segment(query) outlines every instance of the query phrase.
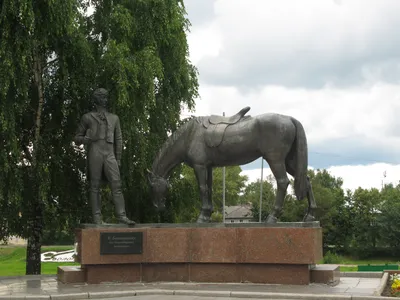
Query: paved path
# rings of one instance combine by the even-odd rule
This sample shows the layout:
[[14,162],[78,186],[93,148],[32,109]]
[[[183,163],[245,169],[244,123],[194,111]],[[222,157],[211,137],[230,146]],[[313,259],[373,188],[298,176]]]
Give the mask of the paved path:
[[[158,295],[149,295],[145,296],[138,296],[122,297],[117,299],[120,300],[161,300],[159,299],[166,300],[234,300],[247,300],[250,298],[242,298],[220,297],[216,297],[194,296],[187,296],[167,295],[163,295],[162,298]],[[104,300],[115,300],[115,298],[101,298]],[[269,300],[275,300],[270,298],[269,298]]]
[[274,299],[274,297],[281,299],[295,299],[300,298],[315,299],[331,297],[330,299],[355,299],[354,296],[372,296],[380,284],[381,278],[341,277],[340,283],[334,287],[322,284],[311,284],[306,286],[290,285],[246,284],[227,284],[171,283],[114,283],[93,285],[81,284],[64,284],[57,282],[56,276],[25,276],[10,278],[0,276],[0,300],[18,297],[23,298],[32,298],[55,299],[63,297],[65,299],[94,299],[98,298],[109,299],[125,299],[146,300],[161,299],[170,300],[174,299],[178,300],[245,299],[251,297]]
[[[162,298],[158,295],[150,295],[146,296],[135,296],[118,298],[118,300],[247,300],[250,298],[242,298],[220,297],[216,297],[194,296],[178,296],[174,295],[168,296],[162,296]],[[102,300],[115,300],[115,298],[102,298]],[[279,300],[277,299],[269,298],[267,299],[270,300]],[[286,300],[284,299],[279,299],[280,300]]]

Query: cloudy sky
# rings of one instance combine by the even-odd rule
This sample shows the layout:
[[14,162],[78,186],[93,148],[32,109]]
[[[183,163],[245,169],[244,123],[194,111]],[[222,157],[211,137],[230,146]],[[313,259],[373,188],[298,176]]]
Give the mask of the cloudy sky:
[[[309,163],[312,168],[327,168],[333,175],[343,177],[345,188],[355,189],[359,186],[364,188],[381,187],[382,181],[397,183],[400,179],[400,35],[396,32],[400,26],[400,0],[246,0],[186,0],[185,4],[192,27],[188,37],[191,60],[199,69],[200,97],[196,103],[195,115],[221,114],[232,115],[245,106],[251,106],[250,115],[271,112],[290,115],[298,119],[305,126],[309,147]],[[259,178],[261,161],[242,166],[243,172],[252,180]],[[263,174],[271,174],[267,166]],[[387,176],[383,178],[384,170]]]

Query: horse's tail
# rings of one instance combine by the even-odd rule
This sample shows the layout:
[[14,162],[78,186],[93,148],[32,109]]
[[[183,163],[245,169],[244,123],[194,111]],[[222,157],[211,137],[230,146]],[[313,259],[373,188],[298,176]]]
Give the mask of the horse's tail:
[[295,150],[294,153],[295,157],[294,162],[295,160],[294,188],[295,194],[298,200],[302,200],[306,197],[308,188],[307,176],[308,162],[308,151],[307,140],[304,128],[300,122],[294,118],[291,119],[296,128],[296,137],[294,143]]

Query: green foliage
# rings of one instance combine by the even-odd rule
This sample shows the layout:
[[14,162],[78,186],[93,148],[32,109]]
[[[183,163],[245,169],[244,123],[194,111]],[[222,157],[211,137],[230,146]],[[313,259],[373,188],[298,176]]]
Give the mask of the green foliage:
[[[245,185],[248,179],[246,175],[239,175],[242,171],[241,166],[230,166],[225,168],[225,206],[231,206],[238,205],[240,201],[240,194],[245,187]],[[214,211],[222,212],[223,198],[223,168],[215,168],[213,172],[213,195]]]
[[221,212],[213,212],[211,216],[211,222],[219,223],[223,222],[223,216]]
[[[90,95],[93,89],[101,86],[110,90],[111,110],[120,116],[124,141],[122,173],[128,215],[138,221],[155,221],[157,216],[152,209],[145,172],[168,133],[177,129],[182,105],[192,109],[198,93],[197,70],[190,64],[186,34],[189,26],[183,3],[177,0],[157,1],[96,0],[90,1],[94,9],[93,15],[86,17],[85,11],[90,2],[74,0],[40,2],[29,0],[16,1],[0,0],[0,130],[0,167],[0,230],[0,241],[13,233],[28,238],[27,274],[40,274],[39,256],[43,234],[53,230],[53,236],[62,233],[71,234],[78,223],[90,221],[90,209],[87,199],[86,164],[84,151],[74,148],[71,142],[81,115],[91,109]],[[108,190],[104,191],[105,215],[112,220],[112,204]]]
[[393,254],[398,256],[400,253],[400,230],[398,225],[400,221],[400,185],[395,187],[392,185],[388,185],[384,187],[381,193],[381,199],[382,203],[381,208],[381,213],[376,218],[380,238],[382,243],[389,246],[394,251]]
[[323,262],[325,264],[340,264],[341,262],[341,257],[337,254],[330,251],[329,251],[324,255]]
[[[176,171],[170,180],[171,186],[167,199],[167,204],[168,210],[166,220],[173,222],[195,222],[200,212],[202,203],[201,202],[197,180],[193,169],[183,163]],[[247,177],[240,174],[242,170],[238,165],[231,167],[226,167],[225,176],[225,197],[227,206],[239,204],[240,194],[245,185]],[[222,198],[223,180],[223,175],[222,168],[215,168],[213,171],[213,190],[212,195],[213,199],[214,211],[212,218],[213,223],[222,221],[222,208],[223,202]]]
[[352,250],[354,254],[362,258],[371,256],[373,254],[378,242],[379,233],[377,223],[377,218],[380,201],[380,192],[376,189],[366,190],[359,188],[353,192],[351,200],[352,220],[354,225],[353,230]]
[[[333,256],[340,253],[345,254],[350,254],[354,257],[365,259],[369,257],[382,255],[395,257],[400,254],[400,232],[397,225],[400,221],[400,186],[387,185],[380,191],[376,189],[367,190],[359,188],[353,192],[349,191],[344,192],[342,187],[343,183],[342,178],[335,178],[326,170],[309,170],[308,174],[310,178],[318,208],[316,215],[323,229],[323,244],[327,259],[331,260]],[[280,221],[286,222],[301,221],[306,211],[308,205],[306,200],[298,202],[288,188],[289,194],[286,196],[282,215]],[[275,200],[274,177],[269,177],[263,184],[263,197],[262,220],[267,217]],[[243,201],[247,200],[253,204],[252,213],[253,217],[258,220],[259,212],[260,181],[247,185],[242,196]]]
[[[241,197],[241,203],[251,203],[252,207],[251,209],[252,215],[255,220],[259,220],[260,204],[260,187],[261,181],[257,179],[257,181],[249,183],[245,188],[242,196]],[[266,219],[272,207],[275,200],[275,190],[273,184],[274,184],[274,180],[272,176],[268,176],[263,182],[262,196],[262,200],[261,219],[264,220]]]
[[73,233],[64,230],[60,231],[59,231],[52,228],[44,230],[42,238],[42,244],[45,245],[70,245],[74,243],[75,239],[75,237]]
[[317,202],[318,209],[316,215],[323,228],[324,240],[324,248],[326,248],[330,245],[334,245],[339,248],[348,248],[348,244],[350,243],[349,235],[352,231],[350,220],[351,220],[351,216],[346,208],[346,203],[343,190],[342,188],[343,182],[341,178],[336,178],[330,174],[325,170],[318,170],[315,172],[310,170],[309,175],[313,189],[314,196]]

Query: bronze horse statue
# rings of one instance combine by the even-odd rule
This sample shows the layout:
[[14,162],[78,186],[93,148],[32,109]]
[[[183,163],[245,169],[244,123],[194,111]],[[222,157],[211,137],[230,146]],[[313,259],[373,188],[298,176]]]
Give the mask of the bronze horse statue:
[[187,121],[168,138],[160,150],[153,163],[151,172],[148,169],[154,207],[162,211],[165,207],[165,195],[169,186],[167,179],[172,169],[179,164],[185,163],[194,169],[198,183],[202,204],[202,208],[197,222],[209,222],[213,211],[212,192],[212,167],[218,167],[247,164],[261,157],[266,160],[277,182],[277,192],[274,207],[267,218],[266,223],[276,223],[282,212],[283,205],[289,183],[288,173],[294,177],[294,189],[297,200],[301,200],[307,196],[308,202],[308,210],[302,221],[307,222],[314,221],[316,205],[310,181],[307,175],[308,163],[308,156],[307,141],[304,129],[301,123],[293,117],[272,113],[267,113],[253,117],[245,115],[251,108],[247,106],[233,116],[225,117],[215,115],[195,117]]

